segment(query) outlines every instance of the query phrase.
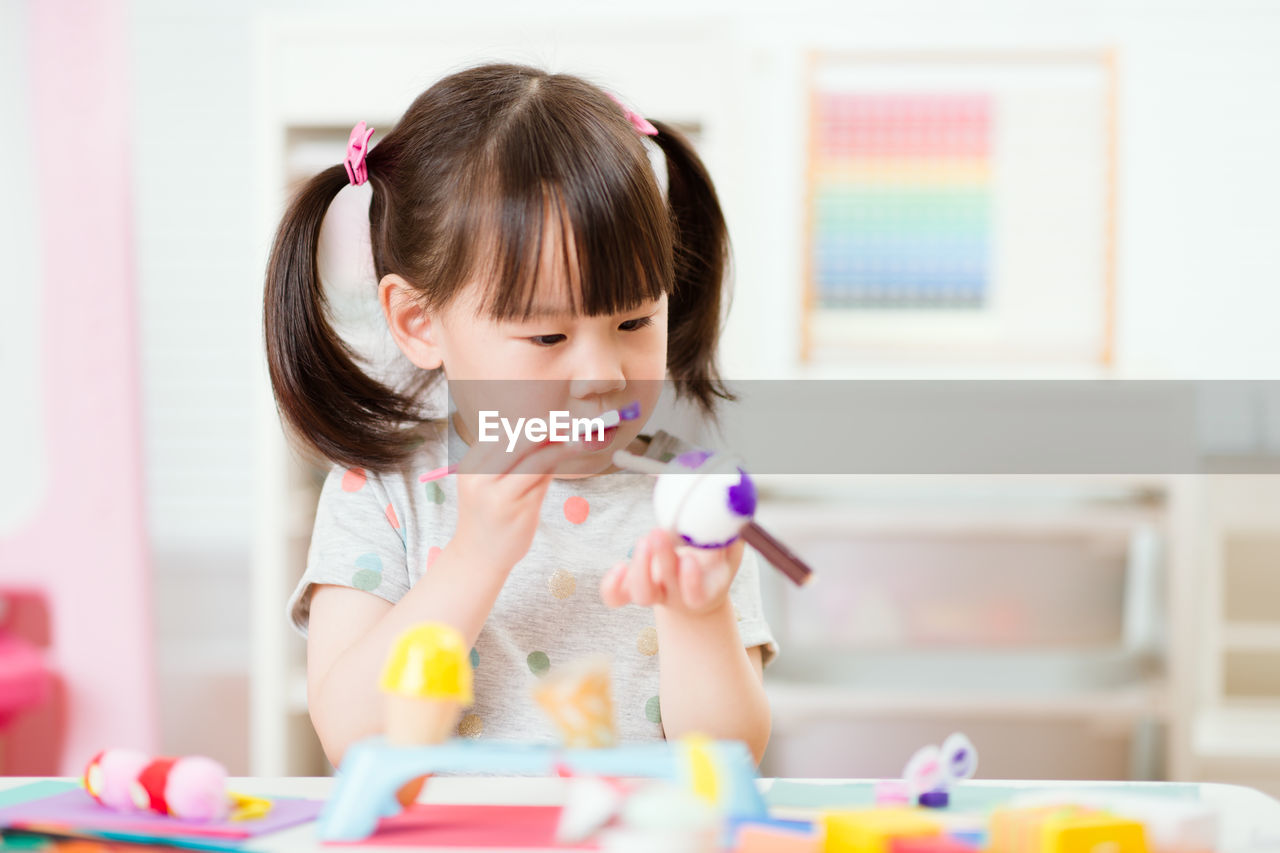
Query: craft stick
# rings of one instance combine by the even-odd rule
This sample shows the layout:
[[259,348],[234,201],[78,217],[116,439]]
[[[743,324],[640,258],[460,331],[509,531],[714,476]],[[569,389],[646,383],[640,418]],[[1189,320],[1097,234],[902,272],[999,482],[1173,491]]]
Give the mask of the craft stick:
[[798,586],[805,586],[814,576],[813,569],[753,520],[744,527],[741,534],[744,540],[755,548],[773,565]]

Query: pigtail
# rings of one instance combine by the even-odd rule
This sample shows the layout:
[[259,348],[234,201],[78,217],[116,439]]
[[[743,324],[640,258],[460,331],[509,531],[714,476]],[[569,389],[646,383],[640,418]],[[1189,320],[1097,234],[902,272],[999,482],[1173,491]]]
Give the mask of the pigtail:
[[308,181],[292,200],[276,234],[267,269],[264,299],[264,329],[269,373],[278,408],[289,433],[305,447],[338,464],[375,469],[389,467],[405,456],[410,443],[400,428],[416,414],[412,400],[368,376],[356,363],[352,350],[331,325],[316,259],[321,225],[332,200],[349,181],[342,164],[328,168]]
[[716,355],[721,327],[722,305],[721,297],[729,256],[727,227],[713,184],[703,163],[685,137],[664,122],[652,121],[658,133],[652,137],[664,153],[668,172],[668,202],[675,233],[675,285],[669,302],[668,369],[675,382],[678,396],[689,396],[709,415],[713,416],[718,400],[735,400],[720,378],[716,364]]

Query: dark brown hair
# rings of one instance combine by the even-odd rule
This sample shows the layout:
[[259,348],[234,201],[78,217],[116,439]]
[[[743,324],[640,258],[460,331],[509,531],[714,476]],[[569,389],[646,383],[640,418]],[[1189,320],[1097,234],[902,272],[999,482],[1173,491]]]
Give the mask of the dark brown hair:
[[[622,312],[665,293],[669,296],[668,367],[678,397],[687,397],[713,418],[718,399],[732,399],[715,368],[728,249],[724,218],[710,176],[687,140],[670,126],[653,121],[667,164],[667,198],[665,203],[642,140],[621,109],[604,91],[580,78],[498,63],[465,70],[440,80],[415,100],[397,125],[369,150],[365,161],[373,193],[369,213],[374,270],[378,278],[394,272],[415,285],[425,307],[442,308],[471,280],[492,282],[481,309],[496,320],[524,319],[532,308],[545,227],[570,229],[575,257],[564,259],[577,284],[572,309],[587,316]],[[340,162],[311,178],[292,199],[276,234],[266,274],[264,324],[269,373],[280,413],[294,438],[330,461],[377,470],[395,466],[413,446],[405,428],[422,419],[418,399],[440,375],[426,370],[409,386],[394,388],[370,377],[332,326],[317,270],[316,253],[321,224],[331,201],[349,180]]]

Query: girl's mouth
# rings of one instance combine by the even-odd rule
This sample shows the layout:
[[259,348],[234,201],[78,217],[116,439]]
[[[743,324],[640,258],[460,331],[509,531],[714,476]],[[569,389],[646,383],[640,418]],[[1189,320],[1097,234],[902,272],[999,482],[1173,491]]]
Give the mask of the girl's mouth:
[[598,433],[594,430],[589,431],[588,435],[579,439],[579,443],[586,451],[597,451],[607,448],[613,441],[619,427],[614,426],[604,429],[601,437],[597,437]]

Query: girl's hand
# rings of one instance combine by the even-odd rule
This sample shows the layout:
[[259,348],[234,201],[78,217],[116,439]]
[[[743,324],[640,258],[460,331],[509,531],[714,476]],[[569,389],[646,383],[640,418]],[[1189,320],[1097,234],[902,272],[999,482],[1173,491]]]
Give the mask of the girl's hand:
[[508,453],[505,441],[474,443],[458,464],[457,481],[459,516],[455,535],[448,545],[481,564],[507,573],[527,553],[539,523],[541,505],[557,466],[581,450],[576,442],[531,442],[522,435],[516,446]]
[[607,606],[614,608],[630,603],[645,606],[663,606],[692,616],[712,612],[726,602],[730,586],[740,565],[744,546],[741,537],[725,548],[705,549],[676,544],[678,540],[665,529],[655,528],[637,542],[630,561],[619,561],[605,575],[601,583],[601,597]]

